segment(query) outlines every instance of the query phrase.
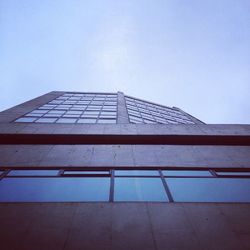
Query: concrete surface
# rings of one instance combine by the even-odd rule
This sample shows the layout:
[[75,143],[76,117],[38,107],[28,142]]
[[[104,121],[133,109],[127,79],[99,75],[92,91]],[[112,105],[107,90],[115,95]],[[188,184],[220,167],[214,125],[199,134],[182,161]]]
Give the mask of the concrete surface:
[[20,250],[24,249],[43,250],[75,250],[90,249],[139,250],[143,249],[150,250],[180,249],[217,250],[246,250],[250,248],[250,204],[236,204],[176,203],[172,204],[154,203],[25,203],[19,204],[1,203],[0,208],[0,230],[1,250]]

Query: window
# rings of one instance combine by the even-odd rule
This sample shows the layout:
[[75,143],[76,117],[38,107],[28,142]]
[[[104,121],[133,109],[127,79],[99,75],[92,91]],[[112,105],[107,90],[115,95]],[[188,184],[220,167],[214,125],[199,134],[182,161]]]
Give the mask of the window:
[[[66,93],[59,97],[58,97],[34,110],[15,120],[15,122],[34,123],[32,122],[39,123],[87,123],[86,120],[82,121],[81,117],[86,118],[96,118],[98,123],[116,123],[116,114],[115,112],[107,114],[110,111],[116,111],[117,107],[117,94],[93,94],[95,93],[88,94],[84,93],[80,94],[72,93]],[[109,119],[103,119],[99,121],[99,112],[104,111],[100,118],[111,118]],[[107,115],[106,117],[103,115]]]
[[165,191],[160,178],[130,178],[132,177],[124,178],[119,178],[119,177],[115,179],[115,191],[114,200],[117,201],[168,201]]
[[22,170],[18,169],[8,170],[0,169],[0,201],[5,202],[26,202],[73,201],[108,201],[112,202],[127,201],[170,202],[250,202],[250,169],[232,172],[228,171],[215,171],[210,169],[198,170],[174,170],[170,169],[150,170],[139,170],[130,169],[118,170],[111,168],[106,168],[103,170],[96,170],[88,169],[84,168],[65,168],[54,170],[47,168],[30,169]]
[[[171,124],[194,124],[194,122],[185,114],[172,108],[170,108],[155,104],[129,97],[125,96],[126,106],[127,106],[130,122],[135,123],[150,123]],[[134,116],[142,117],[143,119],[144,120],[140,120],[134,119]]]
[[5,202],[20,201],[18,202],[29,201],[41,202],[60,201],[58,202],[69,201],[71,202],[76,201],[108,201],[109,197],[109,178],[81,178],[77,177],[75,178],[6,178],[0,181],[0,201]]
[[230,178],[226,179],[222,178],[181,178],[168,178],[167,181],[174,200],[178,202],[232,202],[250,202],[250,179],[234,179]]

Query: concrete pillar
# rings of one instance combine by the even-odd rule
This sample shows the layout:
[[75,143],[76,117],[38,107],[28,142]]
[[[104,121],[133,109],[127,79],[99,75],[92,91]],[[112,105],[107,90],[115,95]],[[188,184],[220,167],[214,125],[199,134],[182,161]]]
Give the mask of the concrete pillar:
[[117,123],[120,124],[125,124],[129,123],[129,119],[127,110],[126,105],[124,94],[122,92],[118,92],[117,94],[118,98],[117,103],[118,106],[117,111],[118,112],[117,117],[118,117],[117,119]]

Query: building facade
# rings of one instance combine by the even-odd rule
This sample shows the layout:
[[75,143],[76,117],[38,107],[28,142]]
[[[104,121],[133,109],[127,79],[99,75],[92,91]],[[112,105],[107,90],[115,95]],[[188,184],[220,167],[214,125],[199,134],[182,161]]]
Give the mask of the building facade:
[[0,234],[3,249],[250,249],[250,125],[208,125],[176,107],[168,107],[125,95],[121,92],[115,93],[92,93],[58,92],[54,91],[0,113],[0,202],[1,229]]

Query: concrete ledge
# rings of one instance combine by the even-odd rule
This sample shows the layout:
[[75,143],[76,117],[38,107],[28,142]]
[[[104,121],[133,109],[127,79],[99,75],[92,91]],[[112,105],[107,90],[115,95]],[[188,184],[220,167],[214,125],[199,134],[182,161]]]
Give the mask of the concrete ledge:
[[138,145],[142,144],[159,145],[159,144],[164,145],[229,145],[250,146],[250,136],[236,135],[123,135],[103,134],[99,135],[69,134],[0,134],[0,144],[50,144],[54,145],[59,144],[69,145],[84,144],[90,144],[94,145],[96,144],[113,145],[117,144],[122,145]]

